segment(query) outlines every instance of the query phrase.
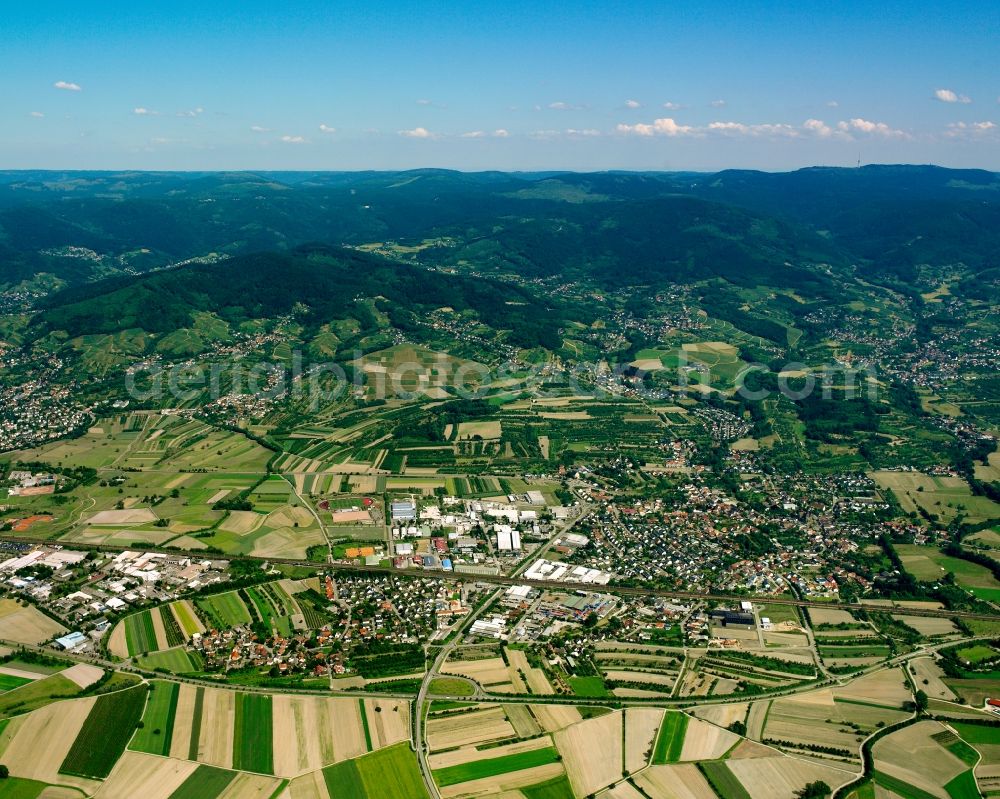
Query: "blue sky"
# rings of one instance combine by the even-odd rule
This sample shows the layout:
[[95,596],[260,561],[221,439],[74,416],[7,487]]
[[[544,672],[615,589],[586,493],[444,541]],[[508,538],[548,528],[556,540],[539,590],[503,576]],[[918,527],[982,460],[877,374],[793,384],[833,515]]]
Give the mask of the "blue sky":
[[587,0],[373,2],[137,2],[42,2],[6,4],[0,37],[0,168],[287,169],[387,169],[434,166],[464,169],[710,169],[742,167],[778,170],[810,165],[885,162],[932,163],[1000,169],[1000,3],[994,2],[675,2],[591,2]]

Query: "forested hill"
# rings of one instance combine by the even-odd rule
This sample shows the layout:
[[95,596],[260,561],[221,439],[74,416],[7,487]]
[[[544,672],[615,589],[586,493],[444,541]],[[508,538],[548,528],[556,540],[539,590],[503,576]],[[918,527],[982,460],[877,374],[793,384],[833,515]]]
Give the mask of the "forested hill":
[[364,253],[322,245],[310,245],[285,254],[271,252],[250,254],[211,264],[194,264],[134,277],[116,277],[57,292],[46,299],[34,323],[37,336],[60,330],[71,337],[138,329],[157,335],[192,327],[198,312],[210,312],[233,327],[255,320],[273,319],[293,313],[309,334],[334,321],[350,319],[360,322],[359,337],[381,326],[377,317],[384,312],[396,329],[410,329],[421,315],[445,306],[458,313],[469,310],[492,329],[508,331],[510,342],[523,347],[558,347],[559,308],[551,301],[543,301],[519,287],[488,280],[438,273]]
[[713,277],[766,284],[815,265],[856,267],[877,280],[911,281],[918,265],[945,266],[957,264],[976,273],[994,271],[1000,244],[1000,177],[990,172],[932,167],[882,166],[857,169],[812,168],[782,175],[736,170],[711,175],[683,173],[459,173],[433,169],[394,173],[86,173],[0,172],[0,286],[12,286],[43,273],[70,285],[113,274],[142,272],[213,253],[235,255],[266,250],[288,251],[309,241],[351,246],[398,244],[412,260],[473,270],[501,270],[530,277],[565,273],[619,283]]

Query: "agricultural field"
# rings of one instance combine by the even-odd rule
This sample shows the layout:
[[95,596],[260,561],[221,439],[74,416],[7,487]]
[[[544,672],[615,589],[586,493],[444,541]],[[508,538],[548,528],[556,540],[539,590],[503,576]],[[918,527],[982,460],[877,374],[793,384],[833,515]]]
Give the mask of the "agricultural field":
[[200,597],[195,600],[195,606],[211,628],[224,629],[251,623],[252,619],[246,606],[237,592],[232,591],[205,597]]
[[390,796],[396,799],[426,799],[427,795],[415,756],[407,744],[398,744],[364,756],[326,768],[323,772],[329,799],[348,797],[352,799],[379,799]]
[[961,514],[972,524],[986,520],[1000,518],[1000,505],[986,497],[973,495],[966,481],[958,477],[934,476],[916,472],[871,472],[872,478],[884,489],[891,490],[906,513],[923,513],[945,525]]
[[953,573],[957,584],[968,589],[981,599],[994,600],[1000,599],[1000,582],[995,578],[990,570],[980,565],[958,558],[947,556],[935,547],[899,544],[895,547],[907,571],[919,580],[932,581],[940,579],[948,573]]
[[143,685],[99,696],[94,703],[77,736],[58,770],[66,774],[99,779],[107,777],[129,742],[141,718],[148,690]]
[[12,599],[0,599],[0,639],[13,642],[32,645],[41,643],[68,632],[63,625],[42,613],[32,605],[23,605]]
[[923,791],[930,795],[957,799],[974,798],[978,791],[953,793],[953,786],[958,787],[971,777],[969,754],[957,737],[940,723],[933,721],[921,721],[915,724],[896,731],[876,742],[873,748],[876,784],[903,794]]

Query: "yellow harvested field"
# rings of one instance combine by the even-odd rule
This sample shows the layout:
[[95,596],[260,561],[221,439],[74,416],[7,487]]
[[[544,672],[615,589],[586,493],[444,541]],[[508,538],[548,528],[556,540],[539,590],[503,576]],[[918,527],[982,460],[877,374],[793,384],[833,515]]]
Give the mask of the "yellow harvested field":
[[704,721],[693,718],[689,720],[680,759],[684,761],[710,760],[719,759],[740,740],[739,736],[727,730]]
[[539,723],[546,732],[554,732],[581,721],[582,717],[578,709],[569,705],[530,705],[531,709]]
[[235,713],[235,692],[228,690],[205,688],[197,761],[225,768],[232,768]]
[[478,422],[461,422],[459,425],[457,440],[468,439],[476,437],[487,440],[500,438],[502,433],[501,421],[482,421]]
[[557,778],[564,773],[561,763],[551,763],[545,765],[440,788],[441,799],[454,799],[455,797],[493,795],[511,792],[543,782]]
[[549,695],[554,694],[554,690],[548,681],[542,669],[530,665],[527,659],[526,653],[522,650],[507,649],[506,653],[510,664],[509,671],[512,680],[516,686],[518,672],[523,672],[531,693],[542,695]]
[[108,510],[99,512],[90,517],[85,523],[89,525],[111,526],[124,525],[140,525],[155,521],[157,517],[150,509],[133,509],[131,510]]
[[393,745],[400,742],[410,740],[410,707],[409,702],[386,699],[364,699],[365,707],[373,749],[378,749]]
[[359,706],[356,699],[329,699],[321,697],[299,697],[278,694],[273,697],[273,732],[275,773],[280,776],[294,777],[330,764],[362,755],[367,752]]
[[884,705],[901,707],[903,703],[912,700],[908,684],[900,669],[887,669],[863,676],[842,687],[834,688],[834,695],[839,698],[873,702]]
[[61,672],[61,676],[65,677],[76,684],[81,688],[86,688],[99,680],[104,674],[104,669],[91,665],[83,663],[78,663]]
[[811,620],[814,625],[825,624],[829,624],[834,625],[843,623],[848,624],[855,624],[859,622],[848,611],[837,609],[814,607],[808,609]]
[[67,629],[32,606],[21,606],[16,600],[4,599],[0,601],[0,639],[31,645],[39,644],[67,631]]
[[814,762],[779,755],[775,757],[752,758],[727,761],[727,766],[742,784],[753,799],[793,799],[806,784],[816,781],[822,781],[834,787],[851,779],[852,773],[831,767],[824,766]]
[[609,789],[601,794],[601,799],[645,799],[643,794],[640,792],[628,782],[622,782],[617,785]]
[[94,799],[133,799],[138,796],[147,799],[167,799],[198,767],[197,763],[183,760],[159,757],[135,752],[126,751],[118,762],[107,780],[96,794]]
[[301,527],[308,527],[315,524],[315,519],[310,511],[306,508],[300,507],[285,506],[269,514],[266,519],[267,526],[275,528],[284,527],[293,527],[297,524]]
[[281,799],[330,799],[322,771],[316,771],[291,781],[286,791],[279,795]]
[[98,783],[91,780],[59,774],[59,769],[77,737],[83,724],[96,701],[95,696],[82,699],[60,701],[46,706],[27,715],[18,725],[12,739],[6,747],[3,755],[5,763],[16,776],[37,780],[53,784],[71,785],[83,788],[89,793]]
[[197,691],[196,687],[182,683],[179,687],[177,704],[171,741],[170,756],[174,758],[186,759],[189,754],[190,747],[191,729],[194,717],[195,701]]
[[239,773],[224,791],[216,799],[268,799],[273,796],[281,782],[275,778],[249,773]]
[[893,618],[904,623],[911,628],[915,629],[923,635],[929,637],[944,635],[953,635],[958,633],[959,631],[950,619],[944,618],[900,615],[894,614]]
[[722,727],[728,727],[735,721],[743,722],[746,718],[750,703],[735,703],[694,708],[690,711],[694,716]]
[[155,638],[156,650],[163,650],[168,648],[168,643],[161,613],[155,610],[149,614],[151,619]]
[[507,719],[502,706],[494,706],[479,710],[430,719],[427,724],[427,739],[431,751],[500,740],[515,737],[514,729]]
[[577,796],[587,796],[618,781],[621,777],[624,765],[621,745],[623,716],[621,710],[573,725],[554,734],[555,743],[560,753],[573,789]]
[[120,621],[113,629],[108,642],[108,649],[111,655],[122,660],[127,659],[129,656],[125,631],[125,625],[124,621]]
[[764,725],[770,705],[770,700],[759,700],[751,703],[749,713],[747,717],[747,737],[757,740],[761,740],[763,736],[763,731]]
[[683,764],[679,765],[662,765],[652,766],[635,775],[634,779],[639,788],[647,795],[656,799],[718,799],[716,794],[702,774],[694,764]]
[[474,746],[467,746],[445,752],[429,755],[428,762],[432,769],[438,769],[475,761],[497,758],[545,748],[553,745],[551,740],[547,735],[530,740],[520,741],[502,746],[483,749],[478,749]]
[[947,686],[943,680],[944,673],[931,656],[910,660],[908,665],[913,671],[914,678],[930,698],[948,701],[954,701],[956,697],[953,691]]
[[241,535],[255,531],[263,524],[265,517],[261,514],[251,511],[232,511],[228,517],[219,526],[220,530]]
[[625,767],[631,773],[639,770],[647,765],[654,747],[657,734],[665,712],[663,709],[649,708],[628,708],[623,711],[625,715]]
[[214,505],[224,499],[231,491],[231,489],[222,489],[215,494],[206,501],[206,504],[210,505]]
[[321,530],[316,527],[307,530],[285,527],[265,535],[255,542],[251,554],[258,557],[304,558],[308,549],[313,546],[326,544],[326,539]]
[[605,675],[608,679],[619,682],[630,682],[643,683],[653,685],[660,685],[672,688],[677,678],[674,675],[639,671],[617,670],[606,670]]
[[494,687],[503,684],[510,685],[510,676],[507,665],[500,657],[479,660],[465,661],[449,661],[445,663],[442,672],[466,677],[474,680],[481,685]]
[[770,747],[751,740],[745,739],[737,745],[727,757],[728,760],[766,757],[772,757],[780,753],[777,750]]
[[944,799],[949,797],[943,786],[967,768],[960,760],[931,738],[935,734],[945,731],[945,727],[936,721],[922,721],[897,731],[876,742],[872,750],[877,769]]

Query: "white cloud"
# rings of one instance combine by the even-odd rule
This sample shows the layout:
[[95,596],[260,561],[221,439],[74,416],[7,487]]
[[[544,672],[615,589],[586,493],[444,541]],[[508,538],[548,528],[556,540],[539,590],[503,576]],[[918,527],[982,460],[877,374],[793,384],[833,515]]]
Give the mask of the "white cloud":
[[159,113],[144,107],[135,107],[133,110],[133,114],[139,116],[155,116]]
[[411,130],[407,130],[399,131],[399,135],[410,138],[427,139],[432,138],[433,134],[424,127],[417,127]]
[[296,135],[283,135],[280,140],[285,143],[292,144],[303,144],[307,141],[304,137]]
[[250,129],[252,132],[259,133],[263,133],[270,132],[271,129],[257,125],[253,125]]
[[683,106],[680,104],[668,101],[663,104],[663,108],[669,110],[681,110]]
[[53,84],[54,88],[61,90],[72,91],[78,92],[82,91],[82,87],[77,83],[60,80]]
[[321,123],[319,126],[320,131],[325,134],[333,134],[337,132],[337,129],[326,125]]
[[948,126],[948,130],[945,135],[950,137],[979,136],[992,133],[1000,129],[997,124],[991,121],[983,121],[981,122],[967,123],[963,122],[951,123]]
[[716,99],[710,103],[711,106],[717,108],[723,107],[726,105],[726,101],[722,99]]
[[423,99],[419,99],[415,102],[419,105],[424,106],[428,106],[432,105],[432,101],[428,99],[422,98]]
[[562,101],[557,101],[549,104],[548,108],[553,110],[566,111],[572,110],[573,111],[584,110],[587,106],[579,105],[575,105]]
[[34,118],[42,118],[45,116],[44,113],[36,111],[31,111],[28,115]]
[[472,131],[461,134],[461,138],[481,138],[485,136],[485,132],[480,130]]
[[831,100],[826,103],[826,106],[831,108],[835,108],[839,107],[839,102],[836,100]]
[[641,103],[638,100],[630,99],[625,102],[625,106],[630,109],[637,109],[642,107]]
[[766,135],[793,138],[799,136],[799,131],[791,125],[783,124],[747,124],[736,122],[713,122],[708,125],[708,131],[731,135],[759,136]]
[[501,128],[494,131],[493,136],[499,138],[506,138],[510,136],[509,132],[505,129]]
[[875,122],[859,118],[854,118],[846,122],[842,121],[838,123],[838,129],[842,132],[857,132],[887,138],[901,138],[905,139],[910,138],[909,134],[901,130],[895,129],[882,122]]
[[602,135],[600,131],[595,129],[567,129],[566,134],[570,136],[589,137],[597,137]]
[[204,113],[204,109],[202,107],[198,107],[190,110],[178,111],[176,114],[177,117],[182,117],[191,118],[196,117]]
[[673,118],[662,118],[654,120],[652,124],[640,123],[632,125],[620,124],[616,126],[616,131],[623,134],[650,137],[656,135],[677,136],[695,133],[695,129],[690,126],[678,125]]
[[943,88],[935,90],[934,97],[941,102],[950,103],[955,103],[968,104],[972,102],[971,98],[964,95],[958,94],[952,90]]
[[814,134],[822,138],[830,138],[834,133],[833,129],[821,120],[815,119],[807,119],[803,125],[803,127],[806,131]]

